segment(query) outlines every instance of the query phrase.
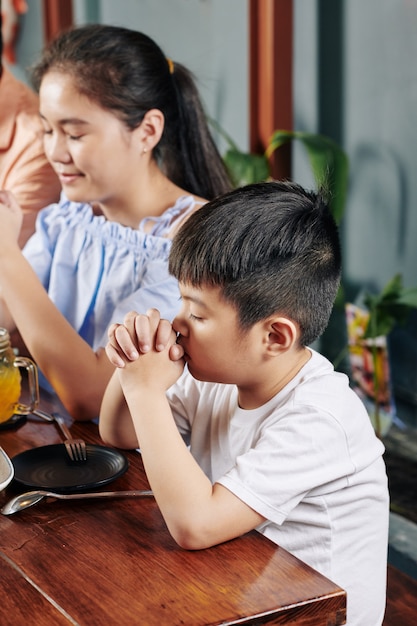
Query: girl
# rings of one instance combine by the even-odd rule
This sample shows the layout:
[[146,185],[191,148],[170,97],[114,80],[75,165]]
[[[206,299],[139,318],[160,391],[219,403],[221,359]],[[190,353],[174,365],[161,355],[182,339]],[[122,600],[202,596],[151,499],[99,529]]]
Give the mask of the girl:
[[230,183],[221,158],[212,140],[198,93],[190,72],[166,57],[158,46],[146,35],[128,29],[102,25],[88,25],[60,35],[46,50],[34,70],[34,82],[40,96],[40,116],[43,124],[45,152],[61,182],[63,190],[59,204],[51,205],[40,212],[35,233],[22,252],[17,243],[22,213],[10,192],[0,192],[0,284],[3,302],[0,324],[12,330],[16,328],[39,368],[75,420],[90,420],[98,415],[102,396],[113,370],[104,352],[108,326],[132,309],[146,311],[150,305],[159,307],[166,318],[173,319],[178,307],[179,291],[167,268],[171,239],[183,221],[204,203],[229,189]]

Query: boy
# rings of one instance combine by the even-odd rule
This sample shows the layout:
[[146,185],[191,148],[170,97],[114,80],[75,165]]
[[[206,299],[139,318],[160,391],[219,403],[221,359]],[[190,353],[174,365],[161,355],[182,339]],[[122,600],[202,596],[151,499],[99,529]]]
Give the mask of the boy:
[[291,183],[269,182],[238,189],[205,205],[189,218],[174,239],[170,256],[170,271],[179,281],[183,305],[172,326],[153,309],[145,315],[130,313],[123,324],[111,326],[106,352],[117,369],[104,396],[100,421],[101,438],[113,445],[132,449],[140,445],[146,473],[170,532],[182,548],[201,549],[234,538],[254,528],[314,567],[347,591],[349,626],[375,626],[382,623],[385,601],[388,512],[388,492],[382,445],[373,432],[368,415],[343,374],[337,373],[324,357],[307,347],[325,330],[340,280],[341,258],[337,227],[323,199]]

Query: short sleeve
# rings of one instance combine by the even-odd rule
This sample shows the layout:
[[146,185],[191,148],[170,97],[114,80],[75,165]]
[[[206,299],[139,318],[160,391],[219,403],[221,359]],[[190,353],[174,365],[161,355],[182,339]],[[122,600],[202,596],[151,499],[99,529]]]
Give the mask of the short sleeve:
[[60,204],[52,204],[39,211],[36,221],[36,231],[28,240],[22,251],[23,254],[30,264],[44,287],[48,289],[51,265],[54,255],[56,243],[60,233],[60,229],[55,227],[55,217],[60,215]]
[[324,494],[328,490],[338,489],[348,486],[348,476],[355,472],[355,467],[352,461],[342,427],[332,417],[314,410],[311,406],[307,407],[298,406],[296,411],[277,420],[277,415],[265,420],[258,439],[253,447],[237,457],[234,467],[217,481],[223,485],[266,518],[278,524],[282,524],[289,514],[307,495],[318,495],[322,485]]

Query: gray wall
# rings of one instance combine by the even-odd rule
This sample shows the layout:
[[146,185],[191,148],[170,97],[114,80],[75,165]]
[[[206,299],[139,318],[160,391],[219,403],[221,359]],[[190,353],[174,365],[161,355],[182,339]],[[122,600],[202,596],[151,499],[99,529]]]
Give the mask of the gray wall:
[[[158,0],[74,0],[74,21],[78,24],[97,22],[123,26],[143,31],[154,39],[169,57],[187,66],[195,75],[200,93],[208,115],[216,120],[245,151],[248,147],[248,102],[247,49],[248,33],[247,0]],[[28,68],[36,59],[43,45],[42,24],[42,5],[40,0],[28,0],[29,11],[21,18],[21,31],[17,48],[19,64],[11,67],[12,72],[25,82],[29,82]],[[220,137],[216,137],[222,152],[224,145]]]
[[36,59],[42,48],[43,44],[43,30],[41,0],[27,0],[28,9],[27,13],[22,15],[19,22],[19,34],[16,49],[17,64],[9,67],[9,68],[15,76],[24,82],[30,82],[28,69]]
[[417,178],[416,174],[417,134],[417,4],[408,0],[349,0],[345,5],[345,107],[344,126],[345,144],[352,161],[351,186],[346,225],[346,245],[349,252],[346,269],[350,278],[357,283],[374,281],[381,286],[394,272],[402,272],[406,285],[417,286]]
[[[402,272],[406,286],[417,286],[417,178],[415,171],[417,152],[417,3],[404,0],[295,0],[296,29],[295,62],[295,127],[300,130],[324,132],[340,142],[348,153],[351,168],[349,191],[343,228],[345,276],[352,287],[352,295],[361,286],[380,289],[396,272]],[[295,178],[306,178],[305,164],[298,150],[295,160]],[[339,92],[340,106],[332,109],[328,104],[335,101],[335,83]],[[338,44],[329,40],[328,31],[337,32],[340,26]],[[327,72],[327,83],[321,83],[319,75]],[[335,58],[339,61],[332,68],[324,67]],[[323,39],[328,41],[327,50],[322,47]]]
[[[377,292],[397,273],[401,273],[406,287],[417,287],[417,177],[416,172],[417,150],[417,2],[410,0],[295,0],[295,43],[294,66],[295,127],[300,130],[323,132],[340,142],[350,158],[350,182],[342,234],[344,261],[344,281],[349,299],[354,300],[362,288]],[[390,347],[393,379],[400,418],[417,426],[417,315],[413,315],[406,328],[395,330]],[[294,177],[305,184],[311,177],[304,153],[297,148],[294,158]]]

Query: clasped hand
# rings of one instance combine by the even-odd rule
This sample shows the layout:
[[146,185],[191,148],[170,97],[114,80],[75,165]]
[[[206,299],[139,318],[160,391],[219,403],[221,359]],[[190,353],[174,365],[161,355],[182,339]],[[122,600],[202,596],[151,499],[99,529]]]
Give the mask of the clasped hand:
[[139,314],[133,311],[126,315],[123,324],[112,324],[108,331],[108,343],[106,347],[106,353],[111,363],[122,370],[134,370],[137,383],[143,382],[147,384],[158,381],[166,389],[174,383],[181,374],[184,367],[183,348],[176,343],[177,336],[169,321],[161,318],[158,309],[149,309],[146,314]]

